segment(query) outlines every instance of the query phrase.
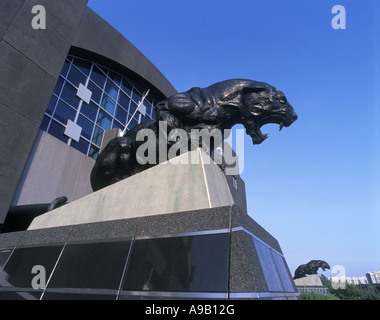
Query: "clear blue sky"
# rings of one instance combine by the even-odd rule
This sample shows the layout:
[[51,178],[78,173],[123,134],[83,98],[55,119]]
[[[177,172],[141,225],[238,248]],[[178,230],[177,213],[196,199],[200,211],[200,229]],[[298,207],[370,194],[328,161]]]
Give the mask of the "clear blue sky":
[[[248,136],[245,142],[245,167],[241,177],[245,180],[249,215],[278,239],[292,273],[297,266],[313,259],[325,259],[331,266],[344,265],[347,276],[363,276],[366,272],[380,270],[380,165],[379,139],[380,67],[379,59],[380,15],[380,2],[376,0],[234,0],[90,0],[88,5],[127,38],[162,72],[178,91],[185,91],[194,86],[204,87],[225,79],[244,78],[266,82],[284,91],[300,118],[290,127],[278,133],[278,125],[266,125],[262,131],[269,133],[269,138],[258,146],[253,146]],[[346,30],[335,30],[331,27],[332,7],[339,4],[346,8]],[[327,270],[326,276],[334,275]]]

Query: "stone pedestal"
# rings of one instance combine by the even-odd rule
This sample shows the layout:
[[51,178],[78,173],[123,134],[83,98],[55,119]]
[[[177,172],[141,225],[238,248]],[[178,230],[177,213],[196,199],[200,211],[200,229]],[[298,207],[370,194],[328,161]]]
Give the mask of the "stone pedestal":
[[314,275],[307,276],[293,280],[296,286],[299,293],[304,292],[313,292],[323,294],[328,294],[330,293],[328,287],[323,285],[323,284],[318,274],[314,274]]
[[[37,217],[27,231],[0,234],[0,299],[12,298],[27,299],[261,299],[298,299],[298,294],[278,241],[236,205],[229,186],[223,173],[215,163],[206,164],[206,156],[197,151],[199,164],[176,165],[162,164],[41,216]],[[33,288],[33,267],[37,265],[42,266],[48,281],[40,288]]]

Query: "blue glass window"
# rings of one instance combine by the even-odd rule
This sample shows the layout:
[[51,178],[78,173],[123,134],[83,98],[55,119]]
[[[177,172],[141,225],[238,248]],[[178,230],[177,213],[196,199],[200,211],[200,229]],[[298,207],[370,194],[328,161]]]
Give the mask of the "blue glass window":
[[99,148],[96,147],[92,145],[90,147],[89,153],[88,155],[95,160],[96,160],[99,154]]
[[68,142],[68,138],[63,135],[64,129],[64,127],[58,123],[54,121],[51,121],[48,131],[48,133],[52,135],[62,141],[66,143]]
[[129,108],[130,100],[130,98],[122,92],[120,92],[119,97],[119,104],[126,110],[130,109]]
[[72,140],[71,145],[73,147],[79,151],[87,155],[89,144],[89,143],[82,138],[80,138],[79,142]]
[[94,132],[92,140],[93,143],[100,147],[101,146],[104,130],[97,126],[95,126]]
[[102,95],[102,90],[90,80],[88,84],[88,88],[92,93],[91,99],[99,104],[100,104],[101,97]]
[[90,79],[94,81],[101,89],[102,87],[103,89],[106,78],[105,76],[100,69],[95,66],[94,66],[91,74]]
[[95,121],[97,114],[99,108],[92,102],[91,102],[88,104],[83,103],[81,109],[81,113],[86,116],[90,119],[94,121]]
[[[68,56],[63,66],[55,87],[54,92],[45,113],[48,117],[44,118],[41,124],[41,129],[46,130],[63,141],[67,142],[68,140],[62,133],[63,127],[69,119],[73,121],[76,119],[78,125],[82,126],[82,139],[91,141],[88,150],[88,155],[94,158],[96,158],[99,151],[97,146],[100,146],[104,131],[113,128],[117,128],[124,130],[126,124],[135,112],[137,107],[137,103],[142,99],[143,88],[116,72],[97,64],[78,57]],[[149,95],[144,102],[146,109],[146,114],[143,118],[136,112],[134,118],[131,122],[128,129],[136,125],[141,121],[147,121],[154,117],[152,104],[154,100],[153,96]],[[92,92],[90,104],[81,101],[76,95],[79,84],[87,84],[87,88]],[[74,142],[70,139],[70,144],[81,150],[86,149],[79,146],[81,142]]]
[[74,121],[76,114],[76,110],[72,108],[64,102],[60,100],[59,100],[54,113],[54,118],[65,124],[67,121],[69,119],[73,121]]
[[130,96],[131,96],[132,90],[132,86],[130,82],[125,78],[123,78],[122,81],[121,88]]
[[121,130],[122,131],[124,130],[125,124],[124,126],[118,122],[119,121],[114,120],[112,125],[112,129],[115,128],[117,128]]
[[60,74],[65,77],[67,76],[67,73],[69,69],[71,64],[70,62],[66,60]]
[[65,101],[73,107],[77,109],[79,105],[80,100],[77,96],[76,98],[76,89],[68,83],[66,82],[62,91],[61,95],[61,99]]
[[134,118],[133,117],[128,126],[129,130],[130,129],[137,125],[138,123],[138,121]]
[[54,91],[54,93],[58,96],[59,96],[63,85],[64,81],[61,77],[59,77],[55,88]]
[[81,59],[75,58],[74,57],[73,63],[76,67],[86,75],[88,76],[89,73],[91,68],[91,63],[87,61]]
[[79,85],[79,83],[82,83],[84,85],[86,82],[87,77],[76,68],[75,67],[71,67],[68,77],[67,77],[70,82],[75,86],[78,87]]
[[107,79],[107,82],[105,87],[105,91],[112,99],[117,100],[118,92],[118,87],[109,79]]
[[137,105],[133,102],[130,103],[130,108],[129,112],[131,116],[134,114],[137,108]]
[[97,124],[103,128],[104,130],[108,130],[111,128],[112,118],[108,114],[101,110],[99,110],[98,118],[97,120]]
[[139,103],[142,99],[141,95],[135,90],[134,90],[132,95],[132,99],[137,103]]
[[84,117],[85,116],[79,115],[77,122],[77,123],[82,129],[81,135],[86,138],[90,140],[91,138],[94,124],[89,120]]
[[110,79],[111,78],[117,85],[120,85],[121,80],[121,76],[118,74],[110,70],[108,75]]
[[127,121],[127,117],[128,113],[123,108],[118,105],[117,107],[116,114],[115,116],[117,120],[121,122],[121,123],[125,125]]
[[45,115],[43,118],[42,123],[41,121],[40,129],[44,131],[47,131],[49,125],[50,119],[50,118]]
[[114,114],[114,113],[116,102],[106,94],[103,94],[102,103],[101,101],[101,106],[112,115]]
[[51,99],[48,105],[46,112],[48,115],[52,115],[54,111],[54,109],[58,99],[53,94],[51,98]]

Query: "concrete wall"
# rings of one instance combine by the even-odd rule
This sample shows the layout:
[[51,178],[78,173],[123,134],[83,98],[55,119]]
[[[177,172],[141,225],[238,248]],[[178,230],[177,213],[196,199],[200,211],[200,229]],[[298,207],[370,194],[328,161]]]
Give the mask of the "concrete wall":
[[[4,220],[20,177],[32,147],[45,111],[61,69],[81,21],[88,0],[35,1],[29,0],[1,0],[0,6],[0,124],[0,223]],[[31,14],[32,7],[38,4],[44,5],[48,16],[46,30],[34,30],[31,26],[31,20],[35,16]]]
[[[120,68],[133,74],[138,79],[146,83],[151,83],[154,91],[164,97],[176,92],[166,78],[127,40],[106,22],[87,7],[87,0],[62,0],[58,1],[44,0],[0,0],[0,145],[0,224],[4,220],[36,137],[44,114],[67,54],[71,51],[88,54],[88,50],[93,51],[93,56],[113,64],[113,68]],[[46,10],[46,30],[34,30],[30,24],[34,16],[31,12],[34,5],[43,5]]]
[[62,196],[66,196],[70,202],[91,193],[90,174],[95,161],[47,133],[40,130],[37,137],[22,175],[12,203],[12,205],[20,205],[40,203],[49,203],[56,198]]

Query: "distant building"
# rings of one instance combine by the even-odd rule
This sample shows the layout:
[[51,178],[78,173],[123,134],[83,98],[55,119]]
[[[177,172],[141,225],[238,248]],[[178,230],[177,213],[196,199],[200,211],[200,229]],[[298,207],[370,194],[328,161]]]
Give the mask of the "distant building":
[[377,272],[370,272],[366,273],[366,277],[368,281],[369,284],[380,284],[380,271],[375,271]]
[[341,276],[343,277],[332,277],[328,278],[331,282],[337,284],[341,284],[345,283],[355,285],[365,285],[369,284],[369,283],[366,277],[347,277]]
[[318,274],[314,274],[314,275],[307,276],[302,278],[299,278],[294,280],[296,286],[299,293],[305,292],[309,293],[330,294],[328,287],[323,285],[323,284]]

